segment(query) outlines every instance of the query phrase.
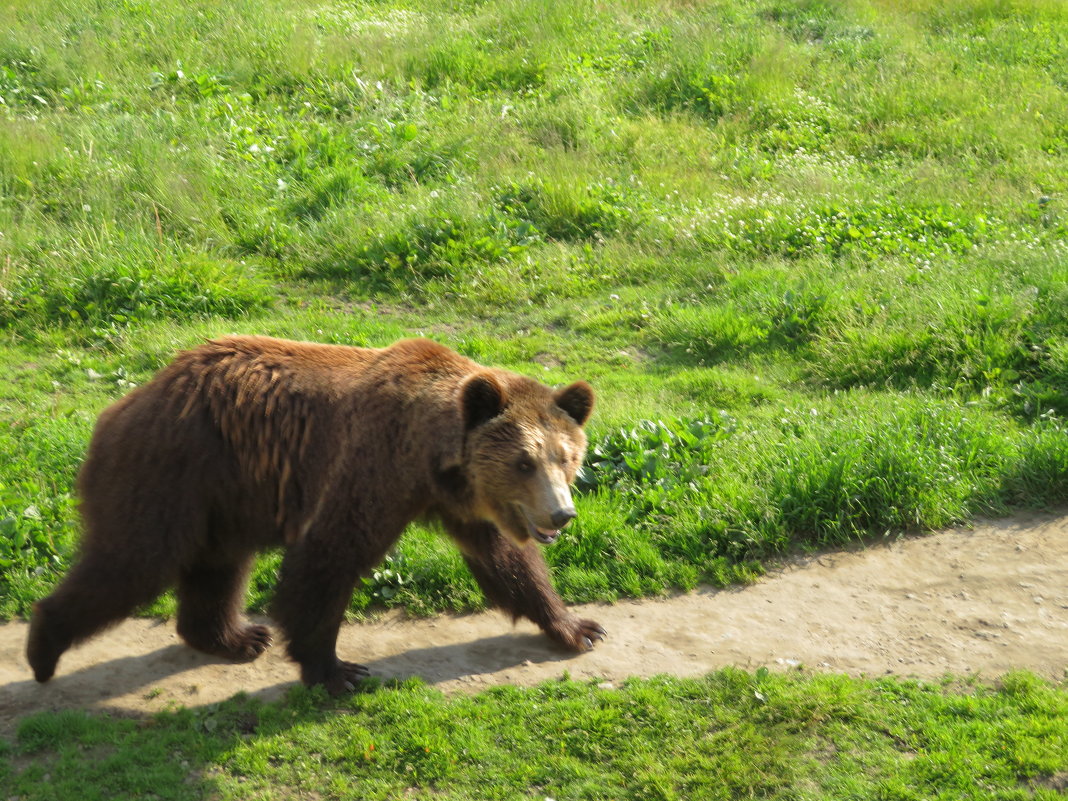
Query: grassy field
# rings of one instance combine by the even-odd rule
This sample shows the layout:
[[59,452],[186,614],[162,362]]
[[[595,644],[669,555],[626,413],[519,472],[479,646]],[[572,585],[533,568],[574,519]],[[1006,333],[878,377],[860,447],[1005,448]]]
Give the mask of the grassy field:
[[[238,331],[365,346],[424,333],[476,359],[558,383],[585,377],[599,393],[576,523],[547,554],[567,601],[606,600],[753,579],[767,559],[786,552],[1066,502],[1068,489],[1068,6],[1058,0],[744,0],[692,3],[675,0],[297,3],[292,0],[12,0],[0,8],[0,618],[23,616],[68,567],[78,536],[72,483],[98,411],[201,338]],[[59,761],[170,736],[232,792],[246,760],[261,796],[291,759],[251,755],[236,734],[212,735],[207,757],[184,736],[199,724],[190,712],[144,729],[118,722],[80,725],[61,718],[30,725],[6,759],[39,747]],[[415,529],[353,599],[354,614],[385,603],[421,613],[481,608],[483,599],[451,546],[434,532]],[[780,741],[817,766],[793,775],[770,763],[731,796],[820,797],[848,757],[812,738],[826,718],[801,711],[772,722]],[[953,704],[975,705],[976,729],[1031,710],[1018,696],[841,683],[865,720],[878,721],[881,693],[918,693],[957,726]],[[862,769],[891,776],[889,751],[911,771],[949,777],[951,767],[914,758],[909,738],[879,733]],[[503,694],[512,710],[593,694],[611,719],[615,695],[569,686]],[[833,790],[835,797],[967,797],[948,783]],[[451,720],[502,697],[446,702],[408,688],[429,719]],[[266,555],[253,578],[250,606],[265,608],[279,557]],[[314,739],[351,722],[296,707],[292,713]],[[688,794],[668,762],[650,781],[667,798]],[[1041,775],[1048,762],[991,762],[1004,777]],[[626,691],[686,699],[695,685],[667,682]],[[720,759],[718,747],[697,735],[677,759]],[[594,797],[598,778],[575,774],[566,797]],[[822,694],[832,679],[781,685],[784,693]],[[1041,796],[1042,786],[1007,782],[1002,798]],[[1006,729],[1005,752],[1033,747]],[[445,761],[429,784],[465,771]],[[629,773],[639,743],[611,769]],[[296,772],[284,779],[295,798],[306,780]],[[751,720],[746,737],[778,737]],[[1060,690],[1030,689],[1056,705]],[[353,704],[391,703],[379,692]],[[1054,751],[1065,769],[1064,730]]]
[[300,688],[283,704],[266,705],[240,697],[219,705],[164,714],[147,721],[113,719],[73,712],[26,718],[19,729],[18,747],[0,751],[0,779],[8,794],[25,801],[143,799],[547,799],[860,799],[885,800],[982,799],[990,801],[1061,798],[1068,781],[1068,695],[1025,675],[1008,675],[998,691],[980,686],[927,686],[887,679],[870,681],[728,670],[699,680],[632,680],[617,688],[563,680],[528,689],[500,688],[474,696],[447,697],[415,681],[374,688],[339,703]]

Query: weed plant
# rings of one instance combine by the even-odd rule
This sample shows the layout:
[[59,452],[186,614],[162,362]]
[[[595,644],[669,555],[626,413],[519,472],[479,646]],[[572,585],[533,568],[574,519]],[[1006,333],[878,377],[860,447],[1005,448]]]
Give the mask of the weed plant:
[[[97,412],[189,345],[234,330],[366,346],[424,333],[474,358],[559,384],[583,376],[599,391],[577,522],[548,554],[564,596],[573,601],[638,596],[753,578],[774,555],[1064,502],[1068,494],[1068,209],[1068,12],[1062,2],[749,0],[685,5],[667,2],[429,3],[421,0],[308,4],[282,0],[99,3],[18,1],[0,10],[0,616],[20,615],[58,579],[76,552],[76,506],[70,491]],[[481,595],[439,533],[415,528],[354,598],[353,612],[399,603],[416,612],[479,608]],[[263,558],[252,581],[251,606],[264,608],[279,560],[276,553]]]

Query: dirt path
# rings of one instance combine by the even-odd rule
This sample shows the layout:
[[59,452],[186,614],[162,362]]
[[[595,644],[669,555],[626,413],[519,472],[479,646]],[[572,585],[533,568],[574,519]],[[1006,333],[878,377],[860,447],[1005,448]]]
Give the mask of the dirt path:
[[[907,538],[853,552],[839,552],[794,561],[753,586],[723,591],[704,590],[664,600],[590,606],[577,610],[602,622],[610,638],[580,657],[558,652],[527,622],[514,627],[498,613],[410,621],[393,612],[377,622],[344,627],[339,652],[369,665],[373,674],[385,677],[419,676],[447,691],[478,689],[496,683],[531,684],[561,675],[609,681],[661,673],[696,675],[727,665],[788,669],[799,664],[809,669],[872,675],[891,673],[936,679],[947,672],[994,677],[1012,668],[1026,668],[1051,679],[1064,679],[1068,665],[1068,516],[1034,516],[915,538]],[[24,657],[25,623],[0,624],[0,729],[8,729],[17,717],[38,710],[78,707],[154,712],[175,705],[194,706],[225,699],[239,691],[275,699],[297,680],[296,669],[276,647],[252,664],[227,664],[196,653],[179,642],[172,622],[133,620],[64,655],[57,677],[44,686],[33,683]]]

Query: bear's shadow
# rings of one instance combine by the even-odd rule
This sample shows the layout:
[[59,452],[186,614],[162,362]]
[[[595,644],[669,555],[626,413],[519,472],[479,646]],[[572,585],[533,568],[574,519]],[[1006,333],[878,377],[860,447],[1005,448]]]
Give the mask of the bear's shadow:
[[431,684],[441,684],[472,676],[491,674],[525,665],[567,661],[575,658],[576,654],[556,647],[544,635],[513,632],[461,643],[410,649],[391,656],[364,662],[373,676],[385,679],[418,677]]
[[[239,664],[200,653],[184,644],[172,644],[148,653],[121,657],[89,666],[64,674],[62,670],[48,684],[39,685],[31,679],[7,685],[7,691],[36,707],[78,707],[91,704],[107,707],[108,700],[139,692],[150,696],[158,682],[208,665],[233,666],[237,671]],[[358,653],[345,650],[340,655],[344,658],[360,661],[368,667],[373,677],[384,681],[417,677],[432,685],[448,683],[469,676],[495,673],[524,665],[571,660],[575,654],[557,648],[542,635],[513,632],[468,642],[412,649],[378,659],[361,659]],[[288,688],[297,685],[299,673],[296,664],[291,663],[293,679],[257,689],[242,688],[235,676],[234,693],[247,692],[250,696],[268,700],[280,698]],[[198,676],[191,672],[188,684],[172,687],[173,698],[183,706],[195,707],[209,702],[199,697]],[[51,700],[49,688],[54,688]]]

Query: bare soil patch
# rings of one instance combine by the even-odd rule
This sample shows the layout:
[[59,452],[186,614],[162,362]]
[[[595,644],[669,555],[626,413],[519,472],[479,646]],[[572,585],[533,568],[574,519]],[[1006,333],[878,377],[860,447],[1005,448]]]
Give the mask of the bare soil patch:
[[[932,679],[950,673],[991,678],[1021,667],[1053,680],[1064,680],[1068,666],[1068,515],[1030,515],[918,537],[904,537],[850,551],[793,559],[753,586],[723,590],[707,589],[670,598],[583,607],[575,610],[604,624],[610,638],[578,657],[558,650],[526,621],[514,626],[498,612],[412,621],[396,611],[371,622],[344,626],[338,645],[341,656],[368,664],[374,676],[389,677],[418,676],[448,692],[477,690],[495,684],[528,685],[563,675],[613,682],[628,676],[697,675],[726,666],[810,669],[859,675],[894,674]],[[82,707],[134,714],[216,702],[239,692],[276,699],[297,681],[297,671],[277,645],[254,663],[234,664],[207,657],[182,644],[172,622],[140,619],[126,622],[64,655],[57,676],[44,686],[33,682],[24,654],[27,625],[22,621],[0,625],[0,729],[9,729],[19,717],[37,711]]]

